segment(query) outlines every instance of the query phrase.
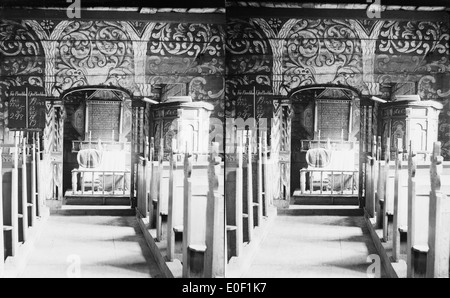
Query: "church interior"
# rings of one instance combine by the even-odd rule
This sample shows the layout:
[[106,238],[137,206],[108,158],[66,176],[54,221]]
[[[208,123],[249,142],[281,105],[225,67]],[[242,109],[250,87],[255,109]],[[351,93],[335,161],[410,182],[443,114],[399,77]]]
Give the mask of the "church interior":
[[450,4],[443,0],[416,1],[384,0],[243,1],[219,0],[184,3],[129,1],[126,8],[121,1],[49,1],[3,0],[0,11],[0,278],[78,277],[145,278],[356,278],[449,278],[450,263]]

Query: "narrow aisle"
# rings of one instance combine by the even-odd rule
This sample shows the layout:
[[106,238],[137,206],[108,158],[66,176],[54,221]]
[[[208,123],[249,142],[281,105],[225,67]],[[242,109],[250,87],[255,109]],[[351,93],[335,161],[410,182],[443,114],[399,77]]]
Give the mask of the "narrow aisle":
[[52,215],[48,220],[34,250],[30,255],[28,262],[20,277],[27,278],[61,278],[70,277],[79,272],[82,278],[141,278],[160,277],[161,273],[141,233],[134,217],[130,216],[74,216]]
[[[244,276],[250,278],[361,278],[367,277],[367,270],[370,265],[366,260],[370,254],[376,254],[376,250],[365,224],[363,217],[357,216],[283,216],[279,215],[271,226],[266,237],[261,244],[260,249],[256,254],[249,269]],[[384,271],[381,265],[381,277],[385,276]]]

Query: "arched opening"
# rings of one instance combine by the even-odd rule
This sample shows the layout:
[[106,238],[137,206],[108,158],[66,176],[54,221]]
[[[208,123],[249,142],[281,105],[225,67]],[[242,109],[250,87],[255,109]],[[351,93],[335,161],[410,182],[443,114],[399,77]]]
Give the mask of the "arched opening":
[[75,88],[65,91],[61,96],[63,111],[63,161],[62,180],[64,197],[67,204],[81,204],[86,203],[107,204],[106,198],[114,197],[119,204],[129,204],[130,188],[132,117],[132,94],[125,89],[106,86],[89,86]]
[[309,202],[314,198],[315,202],[321,203],[316,197],[326,197],[338,195],[354,198],[354,203],[358,204],[359,154],[360,128],[360,95],[359,91],[350,87],[331,85],[314,85],[299,88],[290,92],[289,97],[292,111],[291,115],[291,151],[290,186],[292,198],[291,202]]

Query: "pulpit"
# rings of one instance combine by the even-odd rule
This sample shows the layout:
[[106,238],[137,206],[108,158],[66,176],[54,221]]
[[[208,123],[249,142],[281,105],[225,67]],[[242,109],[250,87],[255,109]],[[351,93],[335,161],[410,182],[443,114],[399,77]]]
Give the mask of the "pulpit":
[[[166,159],[172,148],[172,143],[178,147],[173,149],[178,152],[184,152],[186,151],[196,153],[208,153],[210,142],[209,138],[210,122],[210,116],[214,106],[205,102],[193,102],[189,96],[178,97],[170,97],[168,101],[152,106],[152,129],[155,140],[164,139],[164,155]],[[155,154],[159,153],[159,141],[155,141]],[[175,143],[171,142],[175,137]]]
[[398,139],[402,140],[401,149],[409,151],[410,143],[414,154],[415,152],[420,160],[428,160],[433,150],[433,142],[436,142],[438,138],[438,128],[439,114],[443,107],[441,103],[429,100],[425,101],[418,100],[418,96],[403,96],[396,101],[387,103],[381,106],[382,124],[382,141],[384,145],[390,137],[391,159],[395,158],[398,151]]

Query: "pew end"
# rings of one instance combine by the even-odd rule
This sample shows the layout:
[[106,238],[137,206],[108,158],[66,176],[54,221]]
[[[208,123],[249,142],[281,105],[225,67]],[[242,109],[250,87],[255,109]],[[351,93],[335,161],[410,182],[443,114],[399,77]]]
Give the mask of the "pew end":
[[207,248],[206,245],[200,244],[192,244],[188,246],[189,256],[189,262],[188,266],[189,270],[189,277],[192,278],[199,278],[204,277],[205,265],[205,256]]

